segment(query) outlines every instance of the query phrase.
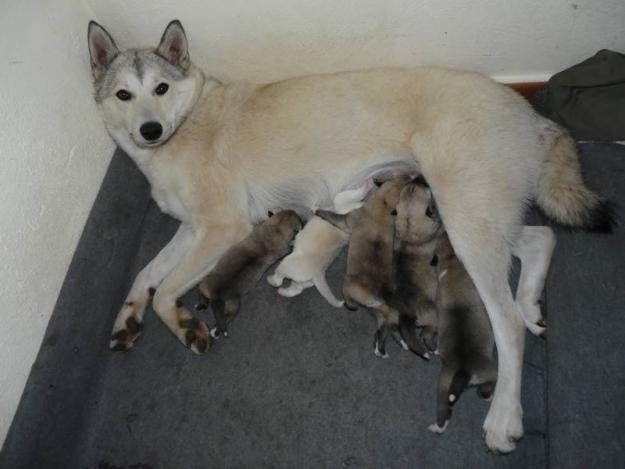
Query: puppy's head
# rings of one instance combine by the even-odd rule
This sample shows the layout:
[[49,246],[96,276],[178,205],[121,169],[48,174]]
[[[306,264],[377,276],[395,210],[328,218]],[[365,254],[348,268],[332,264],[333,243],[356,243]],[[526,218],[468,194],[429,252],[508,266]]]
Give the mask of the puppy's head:
[[397,214],[396,209],[402,188],[411,180],[408,176],[398,176],[379,185],[378,189],[374,191],[365,204],[365,208],[375,217],[386,217],[389,215],[395,216]]
[[421,174],[411,181],[402,188],[397,205],[396,232],[398,238],[408,242],[427,242],[440,233],[442,225],[430,187]]
[[275,212],[268,212],[269,218],[265,221],[264,225],[268,231],[267,235],[272,237],[276,243],[285,243],[289,244],[295,237],[298,232],[302,229],[302,221],[295,211],[291,210],[279,210]]

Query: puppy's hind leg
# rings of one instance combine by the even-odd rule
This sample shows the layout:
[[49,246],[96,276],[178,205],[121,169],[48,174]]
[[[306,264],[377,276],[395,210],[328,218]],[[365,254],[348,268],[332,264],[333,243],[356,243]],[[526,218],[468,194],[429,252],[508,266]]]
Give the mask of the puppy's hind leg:
[[289,298],[294,297],[302,293],[304,289],[308,288],[314,285],[312,281],[302,282],[298,282],[292,280],[290,285],[287,287],[278,288],[278,292],[281,296]]
[[335,297],[328,284],[324,272],[321,272],[313,277],[313,282],[315,286],[321,295],[327,300],[329,304],[335,307],[339,308],[343,306],[344,302],[339,300]]
[[449,393],[455,372],[451,369],[445,366],[443,362],[440,372],[437,393],[437,414],[436,423],[429,426],[428,428],[432,433],[441,434],[446,430],[451,414],[451,405],[449,399]]
[[216,322],[216,327],[211,332],[211,336],[216,337],[222,334],[226,337],[228,336],[228,324],[234,320],[240,309],[240,299],[230,299],[225,301],[218,299],[213,302],[213,311]]

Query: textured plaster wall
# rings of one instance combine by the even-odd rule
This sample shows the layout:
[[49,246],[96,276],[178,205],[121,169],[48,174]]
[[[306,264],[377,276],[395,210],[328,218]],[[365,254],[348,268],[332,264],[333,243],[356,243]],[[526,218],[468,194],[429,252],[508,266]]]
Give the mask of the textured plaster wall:
[[0,168],[0,360],[0,444],[3,442],[43,335],[76,244],[112,153],[113,147],[98,118],[91,94],[90,72],[86,46],[86,25],[92,15],[86,6],[71,0],[4,0],[0,17]]
[[481,71],[507,81],[524,81],[541,80],[603,48],[625,49],[625,0],[397,0],[227,0],[194,0],[174,2],[170,0],[88,0],[100,20],[122,44],[152,44],[158,41],[161,31],[170,19],[178,17],[189,33],[192,59],[220,78],[268,81],[295,75],[389,65],[442,64]]
[[4,0],[0,17],[0,257],[0,294],[2,322],[0,329],[0,443],[4,438],[38,348],[72,254],[113,149],[92,104],[85,33],[88,19],[95,18],[111,31],[120,46],[156,44],[166,23],[173,18],[181,18],[190,38],[192,59],[219,78],[268,81],[301,74],[394,65],[441,64],[481,71],[506,81],[539,81],[605,47],[625,51],[625,2],[621,0],[474,0],[262,0],[166,0]]

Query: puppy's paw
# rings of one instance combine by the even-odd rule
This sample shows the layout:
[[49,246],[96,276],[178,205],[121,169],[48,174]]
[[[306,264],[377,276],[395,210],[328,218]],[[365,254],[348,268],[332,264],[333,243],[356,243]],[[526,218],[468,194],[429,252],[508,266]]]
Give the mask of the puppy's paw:
[[114,327],[111,337],[110,344],[110,349],[113,351],[126,351],[133,347],[134,344],[140,335],[143,329],[143,322],[138,321],[135,316],[129,316],[125,321],[122,327]]
[[272,287],[276,287],[276,288],[281,286],[283,282],[283,279],[279,277],[274,274],[267,277],[267,281]]
[[209,332],[207,325],[195,317],[189,317],[182,319],[177,323],[180,328],[178,335],[183,343],[196,354],[201,354],[207,351],[210,347],[212,342],[212,338]]
[[433,424],[429,426],[428,425],[428,430],[433,433],[436,434],[441,435],[446,429],[448,425],[449,421],[450,420],[446,420],[443,426],[444,427],[439,427],[438,424]]

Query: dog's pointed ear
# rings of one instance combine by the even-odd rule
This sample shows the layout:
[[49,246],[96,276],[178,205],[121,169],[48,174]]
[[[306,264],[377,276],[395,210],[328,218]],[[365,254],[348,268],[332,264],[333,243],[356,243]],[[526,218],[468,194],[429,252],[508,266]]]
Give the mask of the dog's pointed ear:
[[110,34],[104,28],[94,21],[90,21],[88,27],[88,42],[91,61],[92,72],[96,81],[100,79],[106,71],[115,57],[119,54],[119,50]]
[[172,64],[185,70],[189,68],[190,62],[188,48],[188,44],[185,32],[179,20],[173,20],[167,26],[161,38],[159,45],[156,50],[157,54],[165,59]]

